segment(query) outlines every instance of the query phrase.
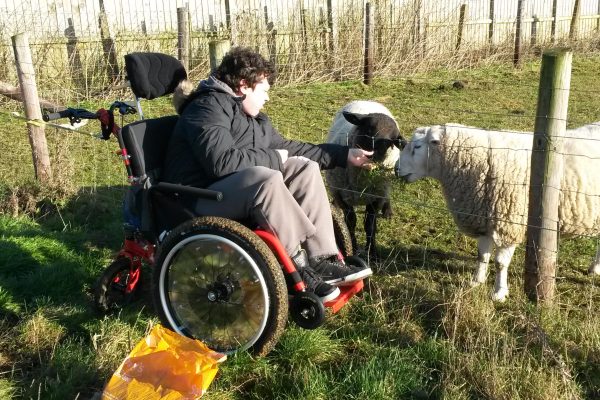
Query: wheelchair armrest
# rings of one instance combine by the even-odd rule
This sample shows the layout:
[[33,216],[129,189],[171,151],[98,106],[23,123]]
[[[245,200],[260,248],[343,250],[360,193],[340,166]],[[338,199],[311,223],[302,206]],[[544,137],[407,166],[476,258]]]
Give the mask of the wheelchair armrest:
[[182,193],[189,194],[194,196],[213,200],[217,201],[221,201],[223,197],[222,192],[188,186],[184,185],[176,184],[165,182],[160,182],[150,187],[150,190],[157,190],[161,192],[178,193]]

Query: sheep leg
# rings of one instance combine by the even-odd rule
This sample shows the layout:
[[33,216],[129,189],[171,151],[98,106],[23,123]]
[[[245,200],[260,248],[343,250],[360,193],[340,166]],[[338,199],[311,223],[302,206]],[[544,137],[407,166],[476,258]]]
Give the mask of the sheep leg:
[[486,281],[488,270],[488,266],[494,244],[493,239],[489,236],[481,236],[477,238],[478,249],[477,268],[472,278],[471,282],[471,286],[473,287],[477,286]]
[[364,227],[366,238],[366,249],[370,257],[374,259],[378,259],[378,255],[376,245],[377,218],[378,208],[376,204],[372,203],[367,205],[365,210]]
[[382,208],[382,216],[387,219],[390,219],[393,215],[393,213],[390,201],[389,200],[385,200],[383,203]]
[[508,246],[502,246],[497,248],[495,259],[496,268],[497,270],[496,275],[494,292],[492,295],[492,300],[500,302],[505,301],[509,293],[508,282],[507,283],[508,268],[514,253],[516,245],[512,245]]
[[596,254],[594,260],[590,266],[589,269],[589,273],[591,274],[600,275],[600,246],[598,246]]

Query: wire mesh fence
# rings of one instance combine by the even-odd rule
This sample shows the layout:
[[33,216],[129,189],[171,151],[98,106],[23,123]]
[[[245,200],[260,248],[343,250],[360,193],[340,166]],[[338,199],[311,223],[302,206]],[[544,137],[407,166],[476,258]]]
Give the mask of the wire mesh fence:
[[[208,44],[214,39],[228,39],[234,44],[251,46],[269,56],[278,66],[280,83],[285,84],[310,81],[359,79],[363,74],[365,9],[365,0],[307,0],[286,2],[279,0],[251,0],[236,2],[221,0],[184,2],[173,0],[150,2],[139,0],[129,2],[79,1],[26,1],[6,0],[0,8],[0,81],[16,82],[10,36],[25,29],[29,32],[42,96],[70,102],[74,99],[97,96],[123,77],[123,55],[135,51],[158,51],[173,55],[178,55],[178,40],[181,35],[178,10],[185,9],[189,39],[189,73],[195,80],[209,73]],[[514,52],[517,29],[519,25],[521,48],[525,55],[549,44],[568,44],[588,48],[597,48],[600,14],[597,0],[572,0],[559,2],[548,0],[524,0],[520,19],[516,2],[505,0],[452,0],[443,2],[431,0],[375,0],[368,3],[374,12],[373,69],[376,76],[389,77],[406,72],[444,66],[465,66],[485,58],[510,59]]]
[[[15,82],[10,35],[23,26],[31,27],[31,45],[41,97],[59,104],[76,104],[113,98],[110,87],[124,78],[122,56],[133,51],[157,51],[176,55],[178,46],[177,9],[182,3],[165,1],[149,4],[113,4],[97,7],[96,3],[81,3],[78,8],[64,2],[39,12],[49,5],[23,2],[0,8],[1,32],[5,40],[0,53],[0,81]],[[204,77],[209,72],[208,45],[212,39],[227,38],[234,43],[255,47],[277,63],[280,83],[287,84],[310,81],[356,79],[362,77],[364,49],[364,1],[334,1],[272,2],[237,2],[226,7],[226,1],[188,3],[191,49],[189,71],[192,79]],[[382,1],[373,2],[375,9],[376,74],[381,77],[396,77],[404,71],[426,70],[438,66],[465,66],[485,58],[509,60],[513,56],[517,7],[513,1]],[[46,130],[57,183],[65,190],[96,190],[101,186],[113,202],[122,197],[127,184],[121,163],[115,153],[118,148],[114,142],[104,142],[93,136],[98,127],[87,127],[80,133],[50,128]],[[548,44],[579,44],[583,49],[598,46],[598,2],[581,0],[578,13],[574,9],[575,1],[556,2],[531,0],[526,3],[522,24],[527,51],[534,51]],[[442,122],[446,113],[461,116],[451,121],[476,126],[481,118],[493,116],[498,125],[527,130],[536,118],[532,103],[532,109],[509,111],[489,111],[486,107],[463,109],[459,105],[444,107],[415,103],[411,104],[411,126],[429,125],[433,114]],[[34,176],[31,163],[22,161],[32,152],[23,134],[19,143],[0,143],[13,151],[3,154],[3,161],[8,165],[21,165],[19,172],[0,175],[0,182],[16,189],[13,199],[20,202],[18,188],[24,176]],[[457,214],[477,220],[484,225],[499,221],[524,228],[528,225],[526,212],[455,210]],[[448,218],[448,209],[444,204],[424,201],[399,191],[396,198],[406,206],[435,211],[442,218]],[[586,204],[596,203],[600,193],[579,188],[563,188],[564,197],[571,194]],[[507,173],[493,182],[508,191],[526,186],[526,176],[519,180]],[[528,148],[506,148],[501,165],[528,158]],[[586,96],[597,94],[600,89],[574,90],[574,105],[584,104]],[[103,12],[109,22],[110,36],[102,38],[100,18]],[[599,231],[595,225],[581,235],[592,241]],[[481,80],[473,84],[494,92],[494,83]],[[571,119],[573,127],[589,123],[577,114]],[[600,134],[592,137],[580,138],[594,148]],[[106,54],[116,52],[117,69]],[[456,150],[473,153],[479,149],[466,146]],[[586,222],[579,220],[562,223],[583,226]],[[538,87],[534,83],[520,82],[533,90]],[[488,133],[493,127],[482,126],[477,130]],[[8,121],[12,118],[4,113],[0,118]],[[73,159],[86,161],[75,166]],[[283,131],[287,137],[296,133]]]

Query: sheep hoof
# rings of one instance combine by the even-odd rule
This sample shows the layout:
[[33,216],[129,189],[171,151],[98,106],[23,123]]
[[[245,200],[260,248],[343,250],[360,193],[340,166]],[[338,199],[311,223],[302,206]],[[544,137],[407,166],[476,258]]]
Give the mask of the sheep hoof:
[[596,275],[600,275],[600,264],[593,264],[595,265],[591,265],[588,271],[590,275],[591,274]]
[[502,302],[506,301],[509,292],[508,288],[501,287],[492,294],[492,300],[496,302]]
[[481,282],[474,278],[474,279],[471,280],[469,284],[470,284],[470,287],[476,287],[482,284],[484,282]]

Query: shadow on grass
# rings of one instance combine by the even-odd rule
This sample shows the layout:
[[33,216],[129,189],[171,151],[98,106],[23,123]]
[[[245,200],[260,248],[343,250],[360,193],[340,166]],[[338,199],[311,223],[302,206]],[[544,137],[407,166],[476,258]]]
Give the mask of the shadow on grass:
[[[83,188],[62,207],[53,209],[34,221],[5,219],[0,225],[0,286],[11,303],[35,309],[35,303],[40,301],[63,308],[71,308],[79,310],[57,315],[57,320],[73,333],[86,331],[82,325],[94,317],[92,290],[96,280],[112,261],[123,241],[122,224],[123,220],[121,204],[125,186],[108,186],[110,187]],[[137,313],[151,305],[151,301],[143,298],[131,303],[128,312]],[[0,310],[6,312],[11,308],[0,303]],[[144,277],[143,284],[149,284],[150,278]]]
[[[16,372],[14,379],[20,393],[27,397],[57,398],[88,398],[103,386],[106,378],[98,370],[93,335],[101,328],[103,316],[94,310],[92,289],[96,280],[111,261],[122,242],[122,223],[121,200],[124,193],[124,186],[83,188],[67,203],[59,207],[43,207],[52,211],[34,219],[0,217],[0,316],[9,326],[10,332],[19,332],[38,310],[43,316],[65,329],[64,339],[50,353],[30,354],[27,349],[18,347],[18,338],[14,338],[11,350],[0,344],[15,361]],[[147,297],[142,295],[148,291],[142,289],[140,297],[123,309],[116,318],[133,326],[141,315],[150,316],[154,314]],[[148,283],[149,279],[145,277],[142,283]]]
[[392,248],[386,247],[380,247],[380,259],[375,261],[373,266],[375,273],[390,275],[395,275],[399,273],[414,270],[422,270],[446,272],[452,274],[464,273],[465,265],[475,264],[476,256],[466,256],[460,253],[420,247],[399,245]]

